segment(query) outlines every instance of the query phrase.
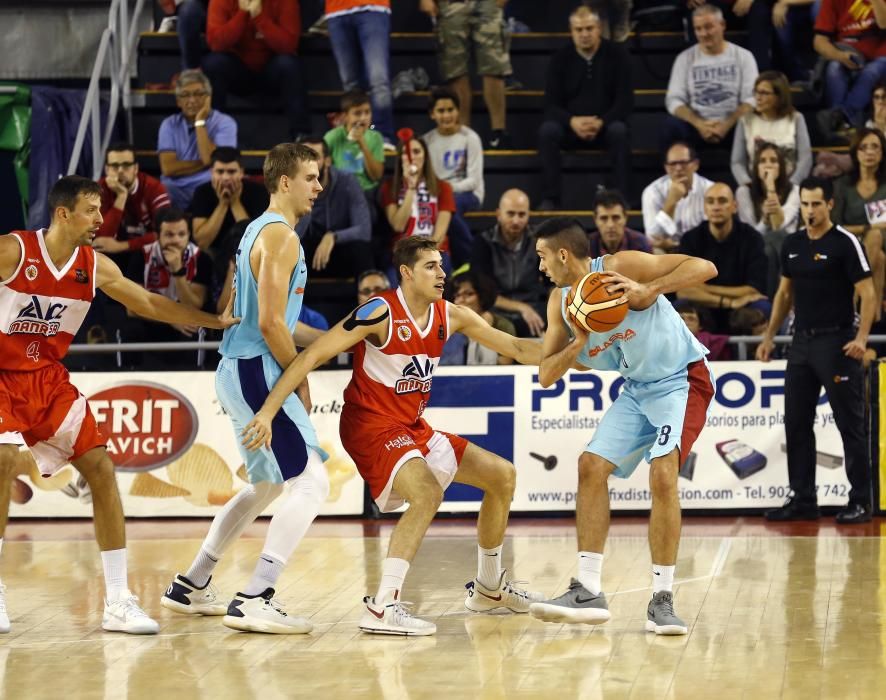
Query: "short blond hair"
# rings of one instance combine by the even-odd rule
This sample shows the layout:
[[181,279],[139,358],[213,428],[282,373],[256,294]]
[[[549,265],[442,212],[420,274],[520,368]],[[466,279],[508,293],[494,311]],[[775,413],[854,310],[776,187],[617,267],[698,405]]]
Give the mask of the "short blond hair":
[[294,177],[298,173],[300,163],[309,161],[320,162],[320,156],[316,151],[305,145],[286,142],[276,145],[268,152],[263,165],[263,174],[265,185],[269,193],[273,194],[277,191],[279,180],[282,176]]

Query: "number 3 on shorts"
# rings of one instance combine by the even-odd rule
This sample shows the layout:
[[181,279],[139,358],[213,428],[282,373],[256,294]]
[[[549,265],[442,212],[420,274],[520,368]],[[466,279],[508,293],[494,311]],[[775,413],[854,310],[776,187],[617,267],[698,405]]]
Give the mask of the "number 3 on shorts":
[[671,430],[671,425],[664,425],[660,427],[659,435],[658,444],[663,446],[667,444]]

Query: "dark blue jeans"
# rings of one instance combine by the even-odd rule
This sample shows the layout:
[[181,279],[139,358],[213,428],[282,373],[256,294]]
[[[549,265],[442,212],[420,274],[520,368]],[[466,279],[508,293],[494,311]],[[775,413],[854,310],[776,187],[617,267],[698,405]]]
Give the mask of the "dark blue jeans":
[[207,20],[207,4],[205,0],[185,0],[177,9],[177,32],[180,49],[183,70],[198,68],[201,66],[202,49],[201,42],[201,34],[205,31]]
[[789,7],[786,17],[785,26],[775,29],[776,39],[783,69],[790,81],[807,80],[809,73],[809,69],[799,58],[803,56],[805,49],[798,44],[798,36],[806,36],[810,34],[821,5],[821,0],[816,0],[812,5]]
[[829,108],[842,110],[850,124],[854,126],[862,126],[865,111],[870,104],[873,90],[877,83],[886,78],[886,56],[867,62],[861,70],[851,71],[835,60],[828,62],[825,73],[826,97]]
[[390,60],[390,17],[388,13],[372,11],[360,11],[328,19],[329,36],[344,91],[360,88],[369,90],[374,123],[385,139],[394,142],[393,102],[391,92],[389,64]]
[[212,107],[224,112],[229,92],[239,95],[250,95],[260,92],[279,96],[282,102],[285,114],[289,122],[290,135],[293,139],[300,134],[311,133],[311,123],[307,105],[307,98],[298,57],[293,54],[278,54],[272,57],[260,72],[253,72],[236,55],[229,53],[212,52],[203,57],[202,66],[213,87]]

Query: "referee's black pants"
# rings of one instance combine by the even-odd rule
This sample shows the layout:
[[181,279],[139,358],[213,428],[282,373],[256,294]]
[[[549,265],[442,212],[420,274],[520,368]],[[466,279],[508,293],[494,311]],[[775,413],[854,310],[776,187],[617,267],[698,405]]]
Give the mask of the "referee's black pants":
[[848,328],[815,333],[801,331],[795,334],[789,353],[785,379],[785,426],[788,469],[790,486],[798,500],[816,502],[816,450],[814,428],[817,404],[822,386],[826,389],[836,425],[842,437],[847,475],[850,485],[849,502],[871,507],[872,497],[868,433],[864,413],[864,372],[861,362],[847,357],[842,350],[843,346],[855,337],[854,329]]

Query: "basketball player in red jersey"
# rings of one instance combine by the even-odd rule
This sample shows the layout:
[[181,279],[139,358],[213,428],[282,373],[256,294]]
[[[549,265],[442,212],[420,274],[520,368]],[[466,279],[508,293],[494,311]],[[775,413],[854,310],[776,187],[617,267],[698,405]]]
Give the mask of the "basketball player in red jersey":
[[402,286],[373,296],[296,358],[276,384],[264,404],[244,432],[244,442],[251,450],[270,441],[272,420],[288,395],[313,369],[343,351],[354,348],[354,374],[345,392],[340,424],[341,439],[382,511],[392,511],[407,501],[411,506],[401,517],[392,534],[377,594],[364,599],[366,607],[359,629],[369,633],[428,636],[437,630],[433,623],[412,616],[399,599],[408,568],[442,500],[444,489],[453,481],[478,487],[485,492],[478,520],[478,575],[468,586],[467,608],[479,612],[501,607],[525,614],[531,602],[543,596],[518,589],[501,568],[501,549],[517,475],[512,464],[456,435],[434,430],[421,416],[430,396],[431,380],[447,338],[457,331],[505,356],[526,364],[538,364],[541,346],[534,340],[519,339],[492,328],[472,310],[442,300],[445,276],[436,244],[428,237],[414,236],[398,241],[393,252]]
[[[38,231],[16,231],[0,237],[0,547],[7,522],[13,469],[21,443],[27,443],[43,476],[49,476],[69,462],[86,478],[92,493],[96,538],[101,552],[106,588],[103,630],[152,635],[158,631],[158,624],[143,612],[127,586],[124,516],[116,483],[114,467],[85,398],[71,383],[68,372],[60,362],[82,322],[98,288],[139,315],[160,321],[222,329],[236,322],[227,311],[217,317],[174,302],[159,294],[153,294],[125,278],[115,264],[91,247],[102,221],[100,185],[86,178],[71,176],[60,179],[51,189],[48,199],[52,216],[50,228]],[[9,632],[9,620],[5,604],[5,589],[0,585],[0,632]]]

